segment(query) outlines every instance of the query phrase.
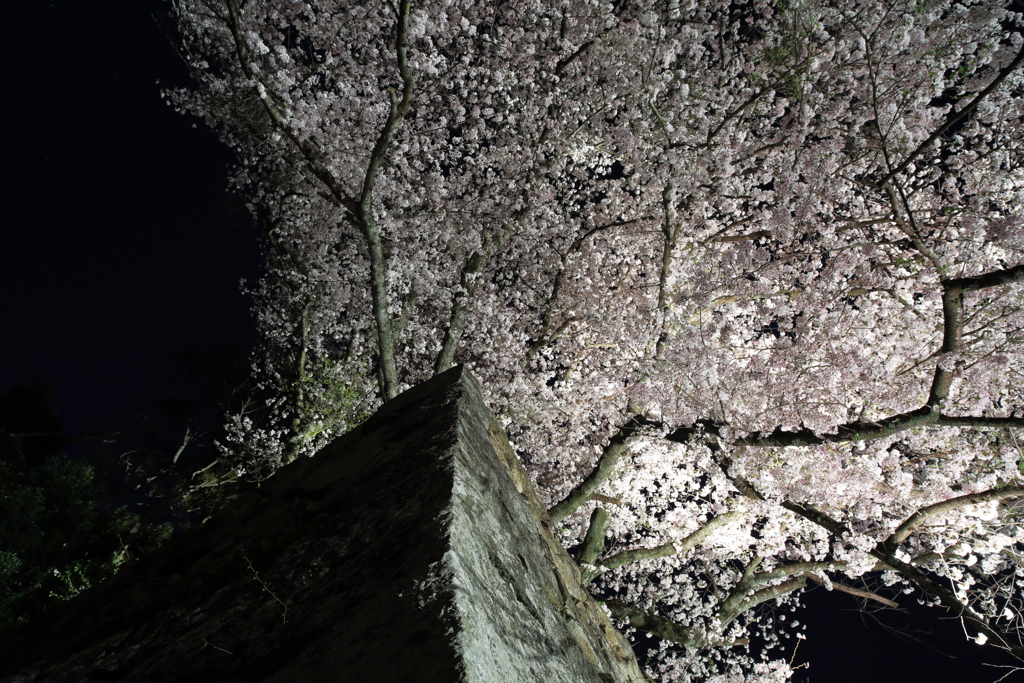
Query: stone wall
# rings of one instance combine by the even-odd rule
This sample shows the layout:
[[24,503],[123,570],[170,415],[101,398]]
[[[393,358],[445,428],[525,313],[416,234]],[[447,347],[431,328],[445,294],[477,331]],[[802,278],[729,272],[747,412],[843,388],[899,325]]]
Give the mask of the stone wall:
[[553,537],[547,516],[504,434],[484,404],[477,383],[466,369],[457,367],[389,401],[370,420],[310,458],[292,464],[218,514],[202,528],[181,535],[149,557],[0,643],[0,683],[110,681],[215,683],[296,682],[556,682],[645,681],[629,647],[594,600],[580,586],[579,569]]

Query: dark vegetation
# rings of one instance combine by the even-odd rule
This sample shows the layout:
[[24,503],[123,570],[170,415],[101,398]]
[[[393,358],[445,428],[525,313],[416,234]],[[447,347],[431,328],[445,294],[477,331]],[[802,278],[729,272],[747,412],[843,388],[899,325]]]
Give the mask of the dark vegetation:
[[235,494],[237,479],[217,460],[217,442],[223,430],[223,412],[249,388],[248,365],[243,353],[227,346],[204,351],[188,350],[178,357],[183,390],[160,399],[147,409],[134,414],[113,416],[89,435],[66,434],[47,385],[13,386],[0,399],[0,632],[11,630],[115,574],[121,566],[156,548],[174,533],[201,523]]

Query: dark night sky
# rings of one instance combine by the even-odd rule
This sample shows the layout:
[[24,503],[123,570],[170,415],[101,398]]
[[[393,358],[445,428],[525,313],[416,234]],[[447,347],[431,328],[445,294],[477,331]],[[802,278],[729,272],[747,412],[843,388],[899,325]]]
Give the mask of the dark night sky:
[[[246,219],[230,212],[225,189],[230,156],[211,133],[166,106],[159,96],[160,86],[188,84],[188,73],[151,16],[170,9],[164,0],[87,2],[21,2],[7,9],[6,134],[8,181],[4,188],[6,215],[0,235],[0,392],[17,383],[45,382],[52,386],[61,415],[70,433],[84,433],[119,411],[137,410],[171,390],[176,381],[173,355],[187,348],[231,344],[246,347],[253,335],[247,303],[239,291],[238,280],[257,273],[256,233]],[[991,682],[1008,671],[980,665],[983,651],[991,664],[1012,662],[965,640],[957,620],[915,620],[891,611],[879,618],[892,629],[909,624],[913,637],[895,637],[872,616],[858,613],[855,599],[819,589],[809,596],[814,612],[797,617],[814,624],[797,655],[797,662],[812,660],[812,668],[798,672],[794,680],[817,683],[930,681]]]
[[19,3],[10,27],[17,27],[6,77],[7,144],[6,224],[2,232],[0,277],[3,363],[0,372],[0,390],[14,383],[46,382],[51,385],[62,417],[71,432],[83,433],[121,409],[130,410],[167,392],[174,374],[173,354],[190,346],[249,343],[252,325],[238,279],[255,274],[258,257],[253,227],[230,216],[225,188],[229,154],[210,131],[192,128],[193,120],[174,112],[158,95],[162,86],[188,84],[188,72],[151,16],[170,9],[162,0],[124,1]]

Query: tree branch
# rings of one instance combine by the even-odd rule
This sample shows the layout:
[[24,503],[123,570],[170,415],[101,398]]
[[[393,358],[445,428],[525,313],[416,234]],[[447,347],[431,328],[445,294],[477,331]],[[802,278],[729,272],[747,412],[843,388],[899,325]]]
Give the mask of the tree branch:
[[932,263],[938,273],[942,276],[944,266],[936,254],[923,240],[914,223],[911,211],[904,192],[900,189],[894,188],[892,183],[887,183],[883,187],[889,198],[896,225],[911,241],[916,249]]
[[798,562],[778,566],[771,570],[763,572],[754,573],[745,581],[753,585],[758,585],[772,581],[795,575],[818,571],[826,571],[844,567],[843,563],[829,562]]
[[761,238],[770,236],[771,232],[767,230],[760,230],[752,233],[740,235],[718,237],[712,241],[724,243],[747,241],[753,241]]
[[555,67],[554,74],[557,76],[561,75],[564,69],[589,49],[594,43],[596,39],[592,39],[585,42],[572,54],[559,60]]
[[[871,555],[916,584],[921,588],[934,596],[957,616],[985,635],[996,645],[1005,649],[1024,662],[1024,648],[1012,641],[1008,636],[992,626],[981,616],[977,614],[957,598],[955,594],[915,566],[897,559],[884,543],[880,542],[870,551]],[[852,533],[849,527],[810,505],[784,500],[778,503],[783,507],[829,531],[837,538],[841,538]],[[729,474],[729,459],[724,459],[719,463],[723,471],[742,493],[760,500],[765,500],[748,481]]]
[[628,451],[628,442],[640,429],[642,425],[641,421],[634,418],[621,428],[617,434],[611,438],[590,475],[567,495],[564,499],[551,508],[548,512],[553,522],[557,524],[577,510],[581,506],[586,503],[602,484],[608,480],[614,472],[615,466]]
[[525,208],[517,212],[515,218],[503,227],[495,236],[485,235],[481,250],[470,255],[466,260],[460,273],[459,280],[461,289],[453,297],[449,320],[440,350],[435,360],[434,374],[440,374],[452,366],[457,348],[466,324],[468,309],[478,283],[477,275],[483,271],[491,257],[502,247],[512,232],[512,225],[526,215],[529,209]]
[[393,91],[389,90],[391,105],[389,114],[372,151],[365,175],[357,212],[369,250],[371,279],[371,297],[378,334],[378,349],[380,356],[380,389],[386,401],[398,395],[398,383],[395,356],[395,336],[389,310],[387,286],[387,266],[380,234],[373,211],[373,193],[378,173],[395,131],[412,105],[415,80],[407,62],[407,42],[410,7],[410,0],[400,0],[398,7],[396,47],[399,72],[403,83],[402,97],[399,101]]
[[[1024,428],[1024,417],[984,417],[944,415],[927,406],[873,422],[851,422],[839,425],[834,433],[818,434],[806,428],[795,431],[783,431],[780,427],[768,434],[753,432],[734,441],[734,445],[757,448],[814,446],[826,443],[841,443],[870,440],[886,437],[913,428],[924,426],[966,426],[1000,428],[1009,427]],[[693,427],[683,427],[666,434],[665,439],[677,443],[687,443],[695,433]],[[704,432],[718,436],[718,427],[702,420]]]
[[[942,295],[943,323],[943,342],[937,354],[958,352],[962,347],[963,315],[962,291],[959,287],[945,287]],[[938,409],[941,403],[948,395],[954,375],[952,369],[943,368],[941,358],[936,367],[927,401],[928,405]]]
[[241,34],[240,22],[235,0],[225,0],[228,13],[225,21],[232,36],[241,71],[246,78],[257,84],[257,89],[260,100],[271,121],[294,144],[308,164],[314,175],[326,185],[338,202],[348,210],[354,220],[358,216],[357,203],[337,180],[323,161],[321,152],[308,139],[303,141],[288,123],[287,116],[278,108],[271,91],[253,69],[250,63],[249,51]]
[[[846,593],[858,597],[875,601],[892,608],[899,608],[899,604],[889,599],[878,595],[872,592],[858,589],[832,581],[831,583],[833,590]],[[818,575],[809,572],[803,575],[807,578],[820,584],[824,584],[824,582]]]
[[289,464],[297,458],[300,450],[305,441],[304,435],[307,430],[303,428],[302,424],[305,412],[305,389],[304,385],[306,361],[309,342],[308,319],[309,304],[305,304],[302,309],[300,319],[299,351],[296,362],[295,397],[294,415],[292,419],[291,430],[282,460],[285,465]]
[[689,631],[672,620],[649,613],[619,600],[612,599],[604,602],[614,619],[626,623],[632,627],[671,642],[687,647],[695,647],[695,642]]
[[349,195],[324,162],[322,153],[308,140],[302,140],[289,124],[284,113],[279,110],[271,92],[260,79],[249,63],[250,56],[241,32],[238,11],[234,0],[227,0],[228,26],[234,40],[241,70],[247,78],[257,83],[260,99],[271,120],[298,148],[315,176],[327,186],[340,204],[346,208],[365,237],[369,253],[371,301],[377,329],[381,371],[379,378],[380,389],[385,401],[398,394],[397,370],[395,360],[395,337],[391,319],[388,312],[387,267],[380,233],[372,210],[373,192],[379,170],[396,129],[412,105],[415,79],[409,67],[407,57],[407,43],[410,0],[401,0],[398,5],[396,47],[399,73],[403,83],[402,100],[389,90],[391,105],[388,117],[372,150],[358,201]]
[[661,271],[659,277],[657,306],[661,329],[656,343],[655,358],[660,358],[668,341],[668,334],[665,328],[665,319],[668,311],[669,299],[667,287],[678,233],[678,225],[673,225],[675,214],[675,191],[670,185],[666,185],[663,191],[662,200],[664,218],[662,228],[664,243]]
[[957,288],[964,292],[976,291],[982,289],[1020,282],[1024,282],[1024,265],[1018,265],[1012,268],[981,274],[981,275],[944,280],[943,285],[947,288]]
[[742,583],[737,585],[727,599],[723,602],[718,614],[719,628],[723,630],[742,613],[762,603],[782,596],[806,586],[806,579],[803,575],[781,583],[751,592],[750,587]]
[[605,536],[609,522],[609,517],[607,511],[600,507],[594,507],[586,534],[578,553],[578,562],[581,566],[582,572],[581,584],[586,585],[600,573],[586,567],[595,565],[598,557],[603,553],[605,544]]
[[[943,342],[938,354],[955,353],[961,351],[964,321],[963,302],[963,293],[1018,282],[1024,281],[1024,265],[1019,265],[1013,268],[986,273],[976,276],[943,280],[942,308],[943,312]],[[953,371],[942,367],[940,363],[936,368],[928,399],[928,405],[937,408],[948,395],[953,378]]]
[[981,616],[977,614],[961,601],[950,591],[916,567],[908,563],[903,562],[877,548],[871,553],[915,583],[925,591],[935,596],[955,615],[971,625],[980,632],[986,635],[993,644],[1006,650],[1018,659],[1024,661],[1024,648],[1010,640],[1008,636],[992,626]]
[[[921,588],[939,599],[941,603],[965,621],[984,634],[997,645],[1007,650],[1016,657],[1024,662],[1024,647],[1012,642],[1009,637],[990,625],[983,617],[977,614],[956,597],[954,593],[911,564],[897,559],[884,542],[879,542],[869,553],[892,569],[902,574]],[[849,527],[811,505],[782,500],[778,504],[803,518],[825,529],[838,539],[853,533]],[[731,464],[728,458],[721,458],[719,465],[723,472],[743,495],[759,500],[766,500],[747,480],[729,473]]]
[[941,426],[987,427],[990,428],[1024,428],[1024,418],[1011,417],[959,416],[940,415],[936,425]]
[[904,170],[930,145],[952,127],[962,120],[1008,76],[1024,61],[1024,48],[1023,46],[1016,56],[1007,67],[1000,71],[996,78],[965,107],[959,112],[948,117],[945,123],[936,130],[923,142],[903,161],[876,183],[878,187],[882,187],[894,177]]
[[1024,485],[1014,484],[980,492],[968,494],[953,498],[921,508],[899,526],[882,545],[890,552],[895,552],[901,543],[917,528],[932,517],[938,516],[965,506],[1017,497],[1024,497]]
[[434,363],[434,375],[440,374],[453,365],[456,349],[466,324],[468,304],[472,298],[476,287],[475,275],[479,274],[485,267],[488,257],[478,252],[474,252],[466,260],[460,272],[459,281],[461,289],[453,295],[448,325],[445,332],[442,344]]
[[632,562],[669,556],[684,553],[702,543],[717,529],[742,516],[740,511],[730,511],[714,517],[700,528],[679,541],[664,544],[651,548],[642,548],[620,552],[599,562],[599,565],[606,569],[614,569]]
[[[799,562],[780,566],[768,571],[759,573],[745,572],[741,583],[752,587],[791,576],[799,575],[823,585],[824,581],[814,572],[841,570],[845,569],[847,564],[839,562]],[[873,600],[891,607],[898,607],[897,603],[871,592],[857,589],[831,581],[832,587],[836,590],[860,597]],[[871,571],[878,571],[889,569],[888,565],[879,563]]]
[[[945,415],[939,412],[940,404],[947,397],[954,373],[940,366],[936,367],[926,406],[872,422],[855,421],[839,425],[834,433],[818,434],[807,428],[794,431],[784,431],[780,427],[768,434],[754,432],[735,441],[735,445],[759,448],[768,447],[813,446],[828,443],[841,443],[882,438],[916,427],[927,426],[965,426],[998,428],[1009,427],[1024,428],[1024,417],[982,417]],[[957,352],[961,350],[964,321],[962,294],[968,291],[975,291],[1024,281],[1024,264],[1010,268],[968,277],[943,280],[943,342],[937,354]],[[709,434],[718,435],[718,426],[710,421],[699,421],[692,427],[679,428],[666,435],[667,440],[685,444],[693,436],[698,425]]]

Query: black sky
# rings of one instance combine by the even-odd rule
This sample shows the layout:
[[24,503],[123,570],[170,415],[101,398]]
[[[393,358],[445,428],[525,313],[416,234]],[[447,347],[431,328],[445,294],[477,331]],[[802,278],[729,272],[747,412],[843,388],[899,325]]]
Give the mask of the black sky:
[[[174,354],[192,346],[201,349],[227,344],[247,346],[254,336],[247,303],[239,291],[239,279],[257,273],[256,233],[246,219],[231,212],[225,190],[230,155],[210,132],[169,108],[159,96],[160,87],[188,85],[190,77],[152,16],[170,10],[163,0],[70,1],[20,3],[7,9],[6,146],[5,216],[0,240],[0,392],[17,383],[48,382],[68,431],[82,435],[119,411],[139,410],[171,389],[175,382]],[[1008,671],[981,664],[1012,662],[965,640],[957,619],[941,621],[859,613],[854,598],[817,589],[809,598],[813,611],[797,618],[813,623],[795,661],[813,663],[793,679],[815,683],[945,681],[962,683],[995,681]]]
[[7,146],[6,217],[0,245],[0,277],[3,363],[0,372],[0,389],[42,380],[52,386],[60,413],[70,431],[82,433],[119,410],[130,409],[163,394],[173,382],[173,354],[189,346],[250,343],[251,327],[247,304],[239,290],[239,278],[256,273],[257,249],[252,227],[229,213],[225,178],[230,156],[209,131],[191,128],[194,121],[174,112],[159,96],[160,87],[188,84],[188,72],[151,16],[170,9],[162,0],[19,3],[8,33],[7,90]]

